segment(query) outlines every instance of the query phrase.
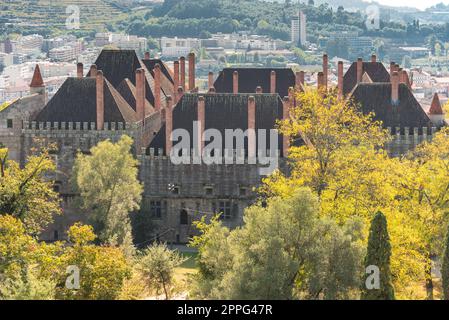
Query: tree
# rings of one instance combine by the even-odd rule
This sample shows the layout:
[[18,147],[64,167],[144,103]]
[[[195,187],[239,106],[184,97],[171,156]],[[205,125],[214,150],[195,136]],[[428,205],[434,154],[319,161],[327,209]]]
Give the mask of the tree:
[[[63,262],[62,267],[59,273],[59,282],[57,294],[57,299],[92,300],[113,300],[119,297],[125,281],[131,277],[131,269],[122,250],[112,247],[96,246],[92,244],[96,237],[91,226],[81,224],[77,223],[69,229],[68,236],[71,246],[68,247],[61,258]],[[80,287],[78,290],[68,289],[65,284],[68,276],[66,272],[67,266],[76,266],[80,273],[79,283]]]
[[195,278],[192,294],[197,298],[220,299],[270,299],[315,298],[336,299],[350,296],[349,292],[357,286],[360,272],[360,252],[356,236],[350,236],[340,227],[330,220],[319,219],[317,198],[307,188],[301,188],[291,197],[286,199],[276,198],[270,199],[266,208],[260,205],[255,205],[245,210],[244,219],[245,224],[240,228],[231,231],[222,225],[218,218],[213,219],[209,225],[204,219],[197,224],[201,232],[200,236],[194,237],[191,245],[199,249],[198,262],[200,269]]
[[132,239],[129,213],[139,209],[143,187],[138,180],[137,160],[135,160],[130,152],[133,140],[124,134],[117,143],[113,143],[108,140],[100,142],[97,146],[93,147],[90,155],[78,154],[75,162],[73,179],[81,195],[82,207],[91,211],[90,218],[99,235],[99,239],[104,243],[123,246],[129,249],[132,245]]
[[8,160],[8,148],[0,148],[0,214],[9,214],[21,220],[25,225],[27,232],[34,235],[38,234],[48,225],[53,221],[53,215],[61,212],[58,195],[53,189],[54,181],[45,177],[55,171],[55,165],[51,158],[50,153],[52,146],[47,148],[43,148],[38,151],[34,150],[34,154],[28,157],[24,167],[22,169],[17,162]]
[[444,300],[449,300],[449,228],[446,237],[446,244],[443,257],[442,270],[441,269],[442,277],[442,282],[443,296]]
[[377,267],[379,271],[379,288],[367,288],[367,279],[369,275],[365,275],[363,284],[362,285],[362,299],[367,300],[395,300],[393,286],[391,282],[390,260],[391,254],[391,249],[390,240],[387,228],[387,221],[385,216],[380,212],[378,212],[372,221],[369,236],[367,254],[365,260],[365,266],[367,269],[371,266]]
[[139,259],[138,265],[138,269],[142,274],[149,287],[156,289],[157,294],[162,287],[166,300],[168,300],[170,296],[170,290],[173,284],[175,268],[182,264],[184,260],[177,251],[169,250],[165,244],[156,244],[149,247],[143,251]]

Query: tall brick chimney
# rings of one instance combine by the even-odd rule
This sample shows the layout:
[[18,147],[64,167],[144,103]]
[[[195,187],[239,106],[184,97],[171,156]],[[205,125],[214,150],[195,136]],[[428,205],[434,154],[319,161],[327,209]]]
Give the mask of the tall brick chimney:
[[77,63],[77,77],[79,78],[83,78],[83,63]]
[[185,57],[180,57],[180,70],[181,68],[180,75],[180,79],[181,85],[183,89],[184,93],[186,90],[186,68]]
[[392,85],[391,94],[391,100],[393,105],[397,105],[399,102],[399,75],[397,71],[394,71],[393,74],[391,81],[391,87]]
[[239,76],[238,71],[234,71],[233,74],[233,94],[237,94],[238,93],[239,85]]
[[179,61],[174,61],[174,88],[173,93],[174,91],[174,103],[176,104],[178,101],[178,97],[177,92],[179,85]]
[[328,56],[329,55],[325,54],[323,56],[323,85],[325,89],[326,90],[327,90],[328,84],[328,64],[329,66]]
[[251,158],[256,158],[256,131],[255,133],[256,125],[256,108],[255,97],[251,95],[248,99],[248,111],[247,109],[248,115],[248,157]]
[[145,73],[144,69],[140,68],[136,70],[136,111],[137,117],[140,122],[141,120],[143,125],[144,124],[145,116],[145,101],[146,97],[145,88]]
[[161,68],[159,64],[156,64],[154,67],[154,106],[156,111],[159,111],[161,108]]
[[165,148],[166,156],[170,156],[170,155],[172,148],[171,134],[173,130],[173,107],[172,100],[171,96],[167,96],[166,101],[167,104],[165,110]]
[[319,72],[317,78],[317,86],[318,90],[323,90],[324,88],[324,74],[323,72]]
[[376,54],[372,54],[371,57],[371,61],[372,63],[376,63],[377,62],[377,58]]
[[205,143],[203,140],[203,134],[205,130],[205,101],[204,96],[199,96],[198,98],[197,113],[198,129],[198,133],[197,138],[198,136],[198,140],[196,143],[197,146],[199,151],[199,155],[202,155],[202,153],[204,149]]
[[90,76],[94,78],[96,78],[97,72],[97,66],[94,64],[92,64],[90,68]]
[[214,87],[214,74],[213,72],[209,72],[208,75],[208,88],[209,90]]
[[150,52],[146,51],[148,52],[145,52],[144,56],[144,60],[150,60],[151,56],[150,57]]
[[276,75],[276,71],[272,70],[274,71],[271,71],[270,78],[270,93],[275,94],[276,92],[276,80],[277,76]]
[[296,75],[296,81],[298,85],[297,90],[301,92],[303,92],[305,87],[305,72],[303,71],[298,71]]
[[103,73],[101,70],[96,72],[96,124],[97,130],[103,130],[104,128],[104,80]]
[[357,63],[357,83],[358,83],[362,82],[363,70],[363,60],[362,58],[358,58]]
[[189,90],[192,91],[195,89],[195,55],[192,51],[192,53],[189,53],[188,57],[189,61]]
[[343,72],[343,61],[339,61],[338,64],[338,68],[337,72],[338,78],[338,97],[339,99],[343,98],[343,81],[344,77]]
[[[289,112],[291,101],[291,97],[284,97],[283,100],[283,120],[286,120],[290,118],[290,110]],[[283,135],[283,156],[286,157],[287,157],[288,153],[288,150],[290,146],[289,137],[285,135]]]

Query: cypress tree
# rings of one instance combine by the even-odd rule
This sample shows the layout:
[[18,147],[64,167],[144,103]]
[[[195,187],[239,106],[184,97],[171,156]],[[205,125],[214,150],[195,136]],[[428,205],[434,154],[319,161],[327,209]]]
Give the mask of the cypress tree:
[[446,237],[446,244],[444,252],[442,267],[441,272],[442,276],[443,298],[445,300],[449,300],[449,229],[448,229]]
[[387,228],[387,221],[382,212],[378,212],[372,221],[369,235],[367,252],[365,260],[365,270],[370,270],[370,267],[374,266],[379,268],[379,288],[369,289],[367,287],[366,282],[368,278],[373,276],[372,270],[363,276],[362,291],[361,299],[366,300],[393,300],[395,299],[393,286],[391,282],[390,260],[391,252],[391,248],[389,236]]

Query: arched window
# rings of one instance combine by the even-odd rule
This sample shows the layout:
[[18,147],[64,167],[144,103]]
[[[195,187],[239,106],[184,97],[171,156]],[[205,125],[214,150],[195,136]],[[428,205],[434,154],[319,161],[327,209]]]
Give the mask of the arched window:
[[186,210],[181,210],[180,215],[180,224],[183,225],[188,225],[188,215]]

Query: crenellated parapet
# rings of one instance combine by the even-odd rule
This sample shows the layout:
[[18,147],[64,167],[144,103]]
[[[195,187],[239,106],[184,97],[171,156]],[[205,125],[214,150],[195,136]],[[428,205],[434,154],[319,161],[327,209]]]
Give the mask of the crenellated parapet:
[[409,151],[413,150],[420,144],[424,142],[430,142],[439,129],[435,127],[416,127],[412,128],[408,127],[388,127],[387,129],[391,135],[391,140],[387,143],[386,148],[389,155],[394,157],[403,155]]
[[25,133],[56,131],[110,131],[131,131],[139,129],[141,125],[137,123],[128,123],[118,122],[104,123],[104,128],[100,130],[97,130],[95,122],[45,122],[27,121],[23,121],[23,125],[22,127]]

